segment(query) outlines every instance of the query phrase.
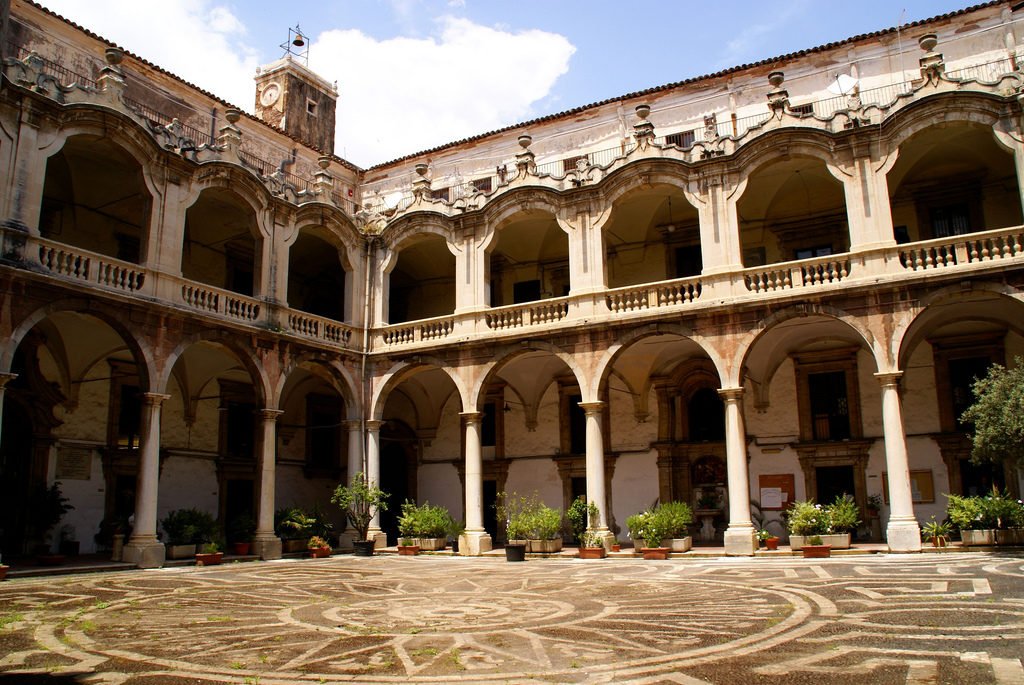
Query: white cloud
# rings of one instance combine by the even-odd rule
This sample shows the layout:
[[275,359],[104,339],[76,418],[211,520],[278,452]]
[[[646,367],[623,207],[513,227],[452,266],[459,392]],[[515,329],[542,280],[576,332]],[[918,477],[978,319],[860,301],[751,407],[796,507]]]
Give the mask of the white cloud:
[[159,2],[152,0],[107,0],[88,2],[80,0],[43,0],[46,7],[136,54],[248,111],[253,109],[255,88],[253,79],[258,62],[256,51],[244,42],[245,26],[227,7],[205,0],[176,0],[172,2]]
[[439,38],[395,38],[379,41],[357,30],[335,30],[322,33],[311,47],[311,67],[330,81],[337,79],[340,91],[337,121],[337,151],[359,165],[371,165],[513,123],[531,116],[531,105],[547,96],[559,76],[565,73],[575,48],[564,36],[535,29],[513,33],[473,23],[465,18],[444,17]]

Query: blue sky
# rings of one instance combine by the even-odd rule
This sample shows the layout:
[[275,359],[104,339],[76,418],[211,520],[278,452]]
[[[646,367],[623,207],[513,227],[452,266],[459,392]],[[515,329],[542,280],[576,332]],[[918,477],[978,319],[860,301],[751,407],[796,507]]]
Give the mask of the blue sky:
[[573,107],[941,14],[968,5],[960,0],[911,0],[826,3],[816,0],[767,3],[738,0],[728,3],[652,0],[635,4],[602,0],[367,0],[343,2],[200,0],[41,0],[43,5],[181,76],[251,111],[254,95],[253,76],[256,66],[278,59],[289,27],[299,24],[312,39],[309,65],[339,85],[337,153],[364,167],[448,142]]

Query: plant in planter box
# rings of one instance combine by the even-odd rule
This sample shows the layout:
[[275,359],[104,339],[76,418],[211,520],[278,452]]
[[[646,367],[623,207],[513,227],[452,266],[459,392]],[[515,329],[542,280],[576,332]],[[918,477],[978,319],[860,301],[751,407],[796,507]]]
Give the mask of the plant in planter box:
[[435,550],[442,549],[446,546],[447,536],[455,523],[446,507],[431,505],[427,501],[421,506],[409,500],[402,504],[401,513],[398,523],[400,535],[405,539],[412,539],[416,545],[425,550]]
[[849,526],[852,520],[854,528],[859,522],[855,504],[844,496],[839,498],[831,505],[825,506],[809,501],[796,501],[784,514],[790,535],[790,545],[794,550],[809,544],[808,538],[812,536],[826,536],[825,544],[835,548],[848,548],[850,543],[850,533],[836,532],[833,520],[833,512],[838,512],[841,526]]
[[529,541],[530,551],[545,553],[558,552],[561,548],[562,515],[560,511],[546,506],[541,502],[536,492],[527,497],[512,493],[501,493],[496,505],[499,521],[503,523],[507,533],[507,539],[511,544],[515,541]]
[[830,558],[831,546],[823,543],[822,537],[816,534],[807,537],[807,542],[801,547],[803,558]]
[[877,518],[883,505],[883,499],[881,495],[875,494],[867,496],[866,507],[867,516],[871,518]]
[[209,541],[201,544],[195,556],[197,565],[201,566],[218,565],[222,563],[223,554],[218,543],[213,541]]
[[657,515],[656,510],[650,510],[629,516],[626,521],[630,536],[635,541],[642,542],[643,546],[641,550],[645,558],[667,558],[670,550],[664,547],[660,547],[662,540],[666,539],[669,529],[665,518]]
[[921,528],[923,538],[931,541],[934,547],[942,547],[946,546],[952,529],[950,524],[945,521],[937,521],[933,515],[930,521]]
[[693,513],[690,507],[684,502],[672,501],[660,504],[654,511],[654,515],[660,518],[666,531],[665,538],[661,541],[660,546],[669,547],[675,552],[685,552],[691,548],[692,541],[688,534],[690,525],[693,521]]
[[954,526],[960,530],[962,542],[966,545],[995,545],[995,520],[991,519],[983,498],[972,496],[963,496],[947,494],[948,501],[947,516]]
[[196,552],[196,545],[205,542],[212,542],[217,534],[217,524],[211,515],[196,508],[172,510],[161,522],[168,558],[175,559],[187,558],[193,556]]
[[847,494],[836,498],[834,502],[826,507],[827,514],[831,523],[832,533],[852,533],[860,525],[859,510],[853,498]]
[[374,515],[379,511],[386,510],[388,494],[375,485],[371,485],[361,472],[353,475],[348,485],[338,485],[332,496],[331,501],[344,511],[348,520],[357,532],[359,538],[354,543],[356,547],[356,554],[362,556],[372,555],[373,549],[373,541],[366,540],[369,526]]
[[596,513],[597,509],[596,504],[592,502],[588,505],[586,498],[583,496],[578,496],[571,504],[566,512],[566,517],[569,523],[575,541],[582,545],[583,543],[583,537],[588,527],[589,519],[589,508],[592,506]]

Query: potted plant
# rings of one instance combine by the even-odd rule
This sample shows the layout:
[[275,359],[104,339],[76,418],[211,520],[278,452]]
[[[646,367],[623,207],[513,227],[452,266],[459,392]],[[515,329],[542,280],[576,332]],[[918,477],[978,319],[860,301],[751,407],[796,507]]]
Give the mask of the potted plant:
[[[848,531],[851,525],[854,529],[859,522],[857,508],[852,499],[847,496],[841,496],[831,505],[823,506],[812,501],[795,501],[785,514],[790,536],[790,546],[795,550],[807,545],[809,536],[820,536],[824,544],[837,549],[849,548],[851,535]],[[845,530],[836,533],[835,521]]]
[[420,549],[426,551],[443,550],[447,543],[447,534],[452,530],[454,522],[446,507],[432,505],[428,502],[418,506],[414,501],[406,501],[401,508],[401,515],[398,522],[399,532],[402,538],[399,545],[404,545],[406,540]]
[[[567,516],[574,530],[574,534],[579,542],[579,559],[596,559],[605,558],[607,552],[603,540],[596,531],[599,518],[599,511],[595,502],[586,502],[585,498],[581,497],[574,501]],[[581,527],[579,513],[583,514]]]
[[822,536],[818,535],[812,535],[807,538],[806,543],[801,547],[802,553],[804,558],[830,558],[831,546],[827,544],[823,544]]
[[929,522],[922,527],[922,535],[925,539],[930,540],[933,546],[937,548],[946,546],[951,532],[951,525],[945,521],[937,521],[933,515]]
[[883,504],[883,500],[881,496],[877,494],[872,494],[867,497],[866,506],[866,515],[868,519],[878,518]]
[[673,501],[660,504],[655,510],[655,515],[660,518],[666,531],[665,538],[661,541],[660,546],[669,547],[672,552],[688,552],[692,546],[692,538],[688,534],[688,529],[693,520],[693,512],[685,502]]
[[75,557],[79,556],[80,550],[80,544],[77,539],[75,529],[71,526],[66,524],[60,527],[58,534],[59,538],[58,549],[60,554],[67,557]]
[[719,510],[721,507],[721,495],[716,487],[706,487],[701,490],[697,500],[697,509],[706,511]]
[[64,559],[63,555],[53,553],[51,547],[51,535],[53,530],[68,511],[74,508],[62,494],[59,482],[55,482],[49,487],[40,485],[32,492],[27,505],[26,528],[26,538],[33,543],[32,550],[41,564],[52,565],[61,563]]
[[644,559],[667,559],[671,550],[667,547],[659,546],[668,534],[668,528],[664,518],[658,515],[655,511],[650,510],[629,516],[626,521],[630,536],[633,540],[644,543],[640,550]]
[[0,581],[5,580],[6,576],[9,566],[4,564],[0,560]]
[[421,548],[419,545],[415,544],[416,540],[413,538],[402,538],[398,547],[398,552],[400,556],[417,556]]
[[306,543],[311,534],[311,530],[315,522],[313,518],[309,516],[300,507],[290,507],[275,511],[275,534],[282,539],[282,551],[289,553],[300,552],[306,548]]
[[457,554],[459,551],[459,539],[465,530],[465,524],[452,518],[447,532],[447,536],[453,553]]
[[[589,519],[589,507],[586,498],[581,495],[572,502],[566,511],[566,519],[568,520],[573,536],[573,540],[582,546],[583,543],[583,536],[588,527]],[[596,509],[596,504],[590,503]]]
[[518,495],[514,492],[510,493],[502,492],[498,496],[495,506],[499,524],[504,530],[506,543],[504,547],[507,561],[512,562],[520,562],[525,560],[525,556],[529,531],[529,512],[532,506],[529,498]]
[[947,514],[949,519],[960,531],[962,543],[966,546],[989,546],[995,544],[995,522],[990,519],[982,498],[973,496],[963,496],[947,494],[948,501]]
[[326,558],[330,556],[332,551],[329,543],[323,537],[314,535],[308,540],[307,547],[309,553],[312,558]]
[[199,551],[195,554],[196,566],[203,566],[220,565],[222,562],[223,554],[217,542],[210,541],[202,544]]
[[170,559],[185,559],[195,556],[197,543],[211,541],[214,533],[215,522],[209,514],[193,508],[187,509],[171,510],[161,522],[166,548],[166,556]]
[[762,544],[770,551],[778,550],[779,538],[766,529],[761,527],[756,533],[759,544]]
[[527,529],[528,551],[533,553],[548,554],[559,553],[562,548],[561,532],[562,528],[562,511],[547,506],[537,500],[535,495],[535,505],[527,515]]
[[607,553],[601,537],[594,530],[586,530],[582,535],[578,555],[580,559],[602,559],[606,557]]
[[353,542],[356,556],[373,556],[374,541],[366,539],[371,520],[376,513],[387,509],[387,494],[374,484],[369,484],[362,472],[353,475],[348,485],[338,485],[332,496],[331,501],[342,509],[353,528],[357,531],[358,539]]
[[247,513],[243,513],[236,516],[232,519],[228,527],[228,537],[231,542],[234,554],[238,556],[244,556],[249,554],[251,546],[251,541],[255,533],[256,525],[251,515]]
[[826,507],[831,526],[831,532],[825,542],[838,549],[846,549],[850,547],[852,534],[860,524],[859,510],[853,498],[847,494],[836,498],[833,503]]
[[1020,512],[1024,505],[993,488],[992,492],[983,499],[982,507],[985,519],[993,522],[995,530],[995,544],[1000,545],[1016,545],[1022,542],[1018,537],[1018,520],[1023,517]]

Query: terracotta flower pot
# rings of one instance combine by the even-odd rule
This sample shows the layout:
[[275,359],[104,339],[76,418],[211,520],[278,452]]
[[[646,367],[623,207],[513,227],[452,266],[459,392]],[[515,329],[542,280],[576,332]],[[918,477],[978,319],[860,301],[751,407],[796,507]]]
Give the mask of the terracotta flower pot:
[[806,545],[801,548],[804,558],[830,558],[831,547],[830,545]]
[[232,544],[233,552],[236,556],[247,556],[250,552],[251,546],[251,542],[236,542]]
[[325,558],[331,556],[332,551],[330,547],[312,547],[308,548],[311,558]]
[[223,552],[216,552],[214,553],[196,553],[195,558],[197,566],[204,566],[221,565],[223,557]]
[[578,551],[580,559],[600,559],[605,558],[606,554],[605,548],[603,546],[599,547],[580,547]]
[[400,545],[398,548],[398,552],[400,556],[414,556],[418,554],[421,548],[417,545]]
[[666,560],[669,558],[670,548],[666,547],[644,547],[639,550],[645,560]]
[[779,541],[778,537],[773,536],[765,539],[765,545],[767,549],[773,551],[778,549]]

